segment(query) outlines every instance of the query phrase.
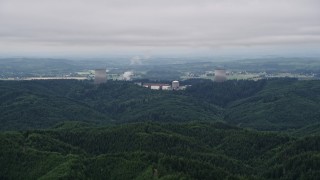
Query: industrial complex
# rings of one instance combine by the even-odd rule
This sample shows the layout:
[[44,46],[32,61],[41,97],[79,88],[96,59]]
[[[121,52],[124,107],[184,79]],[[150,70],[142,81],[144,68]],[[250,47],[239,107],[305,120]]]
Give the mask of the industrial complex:
[[[162,83],[134,83],[140,86],[154,90],[171,90],[175,91],[180,90],[184,90],[190,85],[182,86],[180,85],[179,81],[175,80],[170,84]],[[95,69],[94,84],[99,84],[106,83],[107,81],[107,76],[106,69]],[[217,68],[214,72],[214,82],[223,82],[227,80],[227,75],[226,70],[221,68]],[[131,71],[131,75],[133,74]]]
[[156,83],[138,83],[136,84],[144,87],[147,88],[154,90],[175,90],[173,91],[178,90],[185,90],[188,85],[186,86],[181,86],[179,85],[179,81],[175,81],[177,80],[173,81],[172,82],[171,86],[170,84]]

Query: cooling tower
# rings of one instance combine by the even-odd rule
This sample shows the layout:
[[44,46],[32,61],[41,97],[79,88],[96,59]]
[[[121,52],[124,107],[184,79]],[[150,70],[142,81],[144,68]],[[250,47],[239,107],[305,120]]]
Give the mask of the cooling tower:
[[226,70],[224,69],[216,69],[215,72],[214,81],[217,82],[223,82],[227,80],[226,74]]
[[174,90],[178,90],[179,88],[179,81],[173,81],[172,84],[172,89]]
[[97,84],[105,83],[107,80],[106,69],[96,69],[95,72],[95,76],[94,83]]

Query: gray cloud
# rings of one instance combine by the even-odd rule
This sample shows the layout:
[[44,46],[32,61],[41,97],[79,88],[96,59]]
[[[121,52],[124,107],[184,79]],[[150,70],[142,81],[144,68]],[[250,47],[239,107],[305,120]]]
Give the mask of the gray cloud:
[[297,45],[302,46],[311,44],[320,45],[320,1],[316,0],[198,0],[70,0],[66,1],[60,0],[0,0],[0,51],[60,51],[79,50],[84,51],[89,50],[102,51],[119,48],[126,50],[141,48],[155,49],[180,47],[187,48],[212,48],[268,46],[276,45],[287,46]]

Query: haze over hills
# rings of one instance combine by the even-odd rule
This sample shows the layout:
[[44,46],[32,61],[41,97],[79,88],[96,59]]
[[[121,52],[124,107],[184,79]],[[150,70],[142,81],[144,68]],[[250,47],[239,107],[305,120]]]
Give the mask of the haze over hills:
[[124,57],[112,58],[108,57],[100,59],[90,59],[76,60],[44,58],[4,58],[0,59],[0,79],[17,79],[19,80],[28,78],[51,77],[55,77],[59,78],[66,77],[92,79],[94,69],[100,68],[106,68],[108,72],[108,78],[121,80],[121,76],[128,71],[133,73],[133,79],[166,80],[182,80],[196,78],[204,78],[209,79],[215,68],[220,67],[227,69],[231,79],[259,79],[271,77],[290,77],[306,79],[320,79],[320,59],[307,57],[303,58],[286,58],[278,57],[268,58],[246,59],[229,60],[217,59],[198,57],[194,58],[186,57],[187,58],[180,57],[174,58],[150,57],[147,60],[142,57]]

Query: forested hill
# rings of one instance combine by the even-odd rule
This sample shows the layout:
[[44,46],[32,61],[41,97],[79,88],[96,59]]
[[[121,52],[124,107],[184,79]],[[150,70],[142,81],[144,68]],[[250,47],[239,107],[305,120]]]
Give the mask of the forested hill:
[[309,129],[314,129],[313,126],[318,127],[320,122],[320,81],[299,81],[296,79],[283,78],[285,79],[275,79],[255,81],[229,81],[220,84],[209,81],[200,80],[197,82],[190,81],[194,84],[192,87],[186,90],[186,94],[210,103],[218,105],[224,108],[224,121],[234,125],[262,130],[281,130],[296,129],[309,126]]
[[142,121],[179,122],[194,121],[209,121],[222,120],[223,114],[223,109],[213,104],[205,102],[195,98],[173,92],[156,91],[137,86],[129,82],[122,82],[110,81],[99,86],[95,86],[90,82],[84,81],[62,80],[47,81],[0,81],[0,129],[5,130],[30,129],[39,128],[48,128],[60,122],[69,121],[79,121],[100,123],[116,123]]
[[226,122],[244,127],[249,127],[261,130],[281,130],[294,129],[320,124],[320,81],[301,81],[286,79],[284,80],[278,80],[268,81],[262,90],[255,94],[247,98],[235,101],[228,105],[226,109],[225,116]]
[[[131,82],[113,81],[97,86],[88,81],[59,80],[41,81],[0,81],[0,162],[0,179],[161,179],[286,179],[320,179],[320,138],[319,133],[320,81],[300,81],[293,79],[274,79],[258,81],[230,81],[219,83],[203,80],[191,80],[181,83],[189,83],[193,85],[185,91],[162,91],[152,90],[135,85]],[[273,132],[257,131],[259,130],[270,130]]]
[[270,79],[272,80],[249,81],[227,81],[223,83],[216,83],[205,80],[189,80],[181,83],[193,85],[185,91],[157,91],[137,86],[130,82],[116,81],[111,81],[96,87],[90,81],[59,80],[31,81],[0,81],[0,130],[17,130],[47,128],[52,127],[58,123],[66,121],[77,121],[88,122],[97,124],[135,122],[142,121],[175,122],[206,121],[206,122],[223,121],[233,125],[261,130],[282,130],[297,129],[318,126],[320,117],[320,81],[300,81],[293,79]]
[[186,123],[182,124],[172,123],[167,124],[151,123],[135,123],[119,125],[112,125],[96,127],[86,123],[69,122],[58,125],[55,129],[0,133],[0,179],[129,179],[220,179],[319,179],[320,175],[320,141],[319,136],[308,137],[298,139],[286,136],[247,130],[221,123]]

